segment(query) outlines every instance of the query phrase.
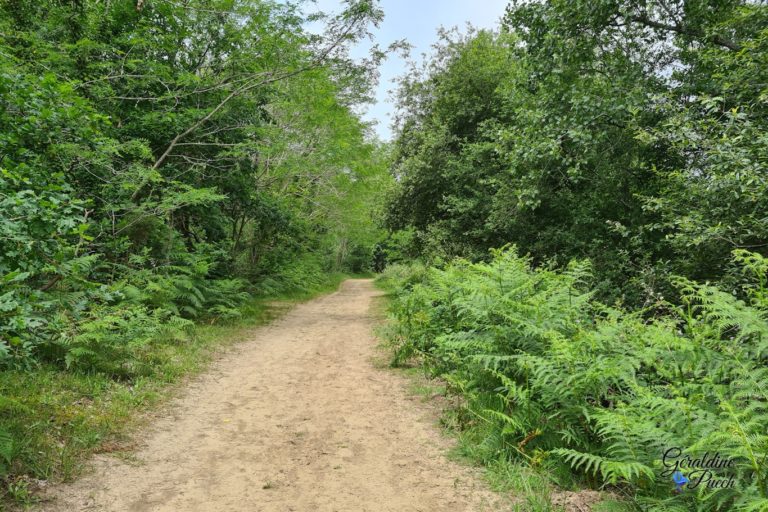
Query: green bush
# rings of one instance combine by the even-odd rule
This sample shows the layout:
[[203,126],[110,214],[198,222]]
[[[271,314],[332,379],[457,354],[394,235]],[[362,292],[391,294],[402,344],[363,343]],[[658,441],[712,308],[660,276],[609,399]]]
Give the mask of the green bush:
[[8,344],[0,344],[0,367],[28,369],[42,363],[53,363],[68,369],[83,369],[120,377],[142,374],[137,353],[151,349],[152,340],[182,341],[191,327],[191,319],[226,320],[240,316],[240,306],[252,297],[246,290],[246,283],[239,279],[217,279],[210,276],[213,265],[210,258],[201,249],[201,253],[177,253],[175,263],[153,268],[147,266],[146,255],[133,255],[126,266],[113,265],[117,278],[113,284],[100,284],[93,280],[99,277],[101,261],[98,255],[82,257],[60,267],[56,290],[44,291],[30,286],[31,273],[11,272],[0,278],[4,291],[0,296],[0,334],[9,340]]
[[[649,510],[765,510],[768,505],[767,472],[768,426],[768,318],[765,297],[767,259],[741,251],[736,257],[754,278],[745,291],[751,305],[710,285],[679,279],[675,282],[682,300],[679,307],[660,301],[652,311],[629,312],[605,306],[592,298],[589,267],[574,261],[565,272],[536,268],[512,250],[496,251],[490,263],[473,264],[460,260],[416,275],[394,267],[386,278],[400,277],[391,310],[395,320],[396,363],[417,354],[433,374],[446,380],[452,390],[466,396],[465,428],[480,431],[478,452],[486,464],[499,459],[522,459],[537,467],[570,468],[573,477],[597,487],[608,486],[624,491]],[[682,469],[690,481],[681,493],[674,493],[670,455],[665,466],[662,454],[676,446],[693,459],[707,454],[733,460],[733,467],[704,474]],[[733,474],[734,488],[708,488],[707,476],[726,479]],[[703,483],[694,485],[703,474]]]
[[142,355],[150,352],[154,342],[162,342],[166,343],[186,340],[194,324],[190,321],[171,314],[167,311],[160,309],[150,310],[144,306],[124,305],[120,307],[96,308],[89,312],[87,319],[71,326],[69,330],[63,333],[55,342],[63,348],[65,367],[93,371],[116,377],[134,377],[138,375],[149,373],[151,369]]
[[413,285],[422,281],[426,276],[427,267],[420,263],[402,264],[404,263],[395,263],[387,266],[383,272],[377,277],[376,281],[379,286],[389,291],[395,291],[410,290]]

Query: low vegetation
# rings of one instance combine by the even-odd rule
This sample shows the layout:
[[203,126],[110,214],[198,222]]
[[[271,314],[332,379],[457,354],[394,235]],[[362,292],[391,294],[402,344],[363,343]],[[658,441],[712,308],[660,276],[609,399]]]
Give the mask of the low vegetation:
[[[488,264],[459,260],[431,269],[390,267],[380,282],[396,294],[390,306],[393,320],[389,337],[394,347],[393,365],[416,360],[447,384],[450,393],[458,394],[466,400],[453,419],[463,438],[464,453],[497,469],[523,463],[567,488],[576,484],[611,490],[647,510],[764,510],[768,505],[767,471],[768,375],[765,365],[768,335],[767,258],[741,251],[734,258],[750,279],[745,302],[715,287],[677,278],[681,303],[656,303],[657,315],[606,306],[594,298],[594,281],[587,262],[574,262],[562,271],[531,267],[531,262],[511,250],[496,251]],[[676,493],[670,466],[682,453],[715,455],[732,464],[697,474],[704,480],[694,488],[695,471],[681,470],[692,480],[686,493]]]

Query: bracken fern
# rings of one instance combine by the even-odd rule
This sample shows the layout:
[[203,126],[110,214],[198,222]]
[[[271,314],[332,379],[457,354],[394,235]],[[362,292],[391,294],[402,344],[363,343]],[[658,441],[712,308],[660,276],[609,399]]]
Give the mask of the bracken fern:
[[[677,278],[679,304],[663,304],[658,315],[648,311],[630,312],[595,302],[589,287],[589,266],[573,262],[564,272],[535,268],[512,249],[496,250],[490,263],[471,264],[461,259],[441,267],[410,273],[400,268],[384,277],[396,296],[392,302],[397,364],[416,354],[432,373],[446,380],[451,390],[464,395],[467,411],[465,428],[482,430],[479,440],[484,461],[520,459],[534,465],[561,463],[587,484],[623,491],[646,510],[768,510],[766,459],[768,452],[768,368],[767,259],[740,250],[734,256],[749,278],[744,287],[746,301],[710,285]],[[735,488],[710,488],[705,483],[677,494],[662,456],[672,446],[693,458],[709,452],[734,461],[734,467],[712,471],[715,478],[734,476]]]

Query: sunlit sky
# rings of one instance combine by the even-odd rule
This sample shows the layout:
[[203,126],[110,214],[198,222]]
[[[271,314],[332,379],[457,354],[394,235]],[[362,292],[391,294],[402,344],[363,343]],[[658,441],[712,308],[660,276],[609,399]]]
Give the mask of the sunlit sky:
[[[380,4],[385,13],[385,18],[379,28],[374,30],[374,39],[382,48],[397,40],[406,39],[412,46],[410,58],[420,60],[423,53],[431,51],[431,45],[437,41],[437,29],[442,26],[447,28],[456,27],[464,30],[467,23],[479,28],[496,28],[509,0],[380,0]],[[380,81],[376,93],[376,102],[367,109],[363,119],[378,122],[374,129],[382,140],[389,140],[391,136],[390,126],[394,107],[389,98],[389,91],[396,87],[395,78],[403,74],[407,69],[406,60],[396,55],[392,55],[382,64]],[[317,0],[316,8],[324,12],[339,12],[342,8],[342,2],[338,0]],[[368,44],[363,43],[353,50],[353,56],[359,57],[367,53]]]

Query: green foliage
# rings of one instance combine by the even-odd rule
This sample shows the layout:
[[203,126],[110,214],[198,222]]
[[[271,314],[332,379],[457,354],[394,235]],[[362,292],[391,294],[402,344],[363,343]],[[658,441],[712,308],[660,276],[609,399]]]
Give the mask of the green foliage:
[[376,64],[385,55],[377,48],[372,59],[361,64],[349,58],[347,48],[383,15],[371,1],[349,2],[347,12],[309,17],[326,22],[326,31],[319,37],[302,30],[307,16],[289,3],[230,1],[184,3],[148,2],[139,9],[131,2],[64,4],[52,0],[25,6],[12,1],[0,7],[0,148],[3,158],[0,167],[0,368],[31,368],[43,361],[118,374],[133,374],[131,353],[163,333],[158,328],[188,319],[232,319],[249,294],[321,289],[326,273],[367,270],[374,245],[380,235],[368,210],[374,194],[390,182],[384,149],[370,141],[352,106],[365,99]]
[[425,258],[461,256],[474,261],[487,259],[488,249],[511,242],[539,263],[550,260],[562,265],[574,258],[591,260],[597,293],[606,302],[645,307],[676,292],[670,276],[682,275],[691,279],[717,281],[728,290],[737,290],[728,257],[733,249],[755,250],[764,254],[768,241],[766,226],[766,71],[768,67],[768,7],[762,2],[728,1],[707,2],[549,1],[511,1],[499,32],[446,33],[431,59],[403,79],[399,95],[400,116],[392,171],[400,178],[386,214],[391,230],[414,229],[419,255]]
[[144,375],[148,370],[141,368],[137,354],[151,352],[152,342],[162,340],[163,343],[184,341],[192,325],[190,321],[169,315],[158,309],[149,314],[145,307],[137,306],[120,307],[95,308],[89,312],[89,317],[72,327],[70,332],[65,331],[54,343],[63,349],[66,368],[79,368],[118,377]]
[[422,281],[428,269],[422,264],[414,262],[409,264],[399,263],[395,263],[387,266],[385,270],[377,277],[376,281],[379,286],[387,291],[392,292],[403,289],[409,289],[414,285]]
[[[400,81],[398,128],[391,171],[398,178],[385,215],[394,254],[405,252],[433,266],[412,271],[395,266],[380,278],[386,289],[395,290],[394,364],[415,357],[468,399],[468,408],[460,423],[477,436],[475,456],[486,463],[520,459],[538,468],[567,466],[587,484],[617,488],[649,510],[762,510],[766,508],[765,462],[767,293],[766,104],[768,9],[764,2],[570,1],[511,1],[499,31],[445,32],[433,55]],[[738,490],[697,488],[674,496],[669,479],[660,478],[662,451],[678,445],[691,455],[717,450],[737,461]],[[490,249],[513,243],[526,258]]]
[[6,475],[15,455],[15,442],[11,434],[3,430],[0,430],[0,476]]
[[[435,375],[445,380],[453,391],[466,397],[466,414],[460,425],[477,434],[478,456],[486,463],[519,459],[538,469],[567,465],[584,483],[615,488],[634,496],[649,510],[760,510],[766,501],[767,403],[768,310],[764,304],[765,259],[740,250],[736,256],[750,276],[746,291],[750,304],[711,285],[679,278],[674,281],[681,299],[680,305],[664,304],[667,313],[652,318],[606,306],[595,300],[588,265],[574,261],[562,272],[532,267],[529,259],[519,257],[514,250],[495,251],[490,262],[473,264],[460,259],[438,268],[406,270],[394,267],[383,277],[395,294],[392,308],[397,364],[415,356]],[[707,452],[733,459],[734,488],[708,488],[706,483],[676,495],[670,474],[664,474],[663,453],[673,446],[694,458]]]

